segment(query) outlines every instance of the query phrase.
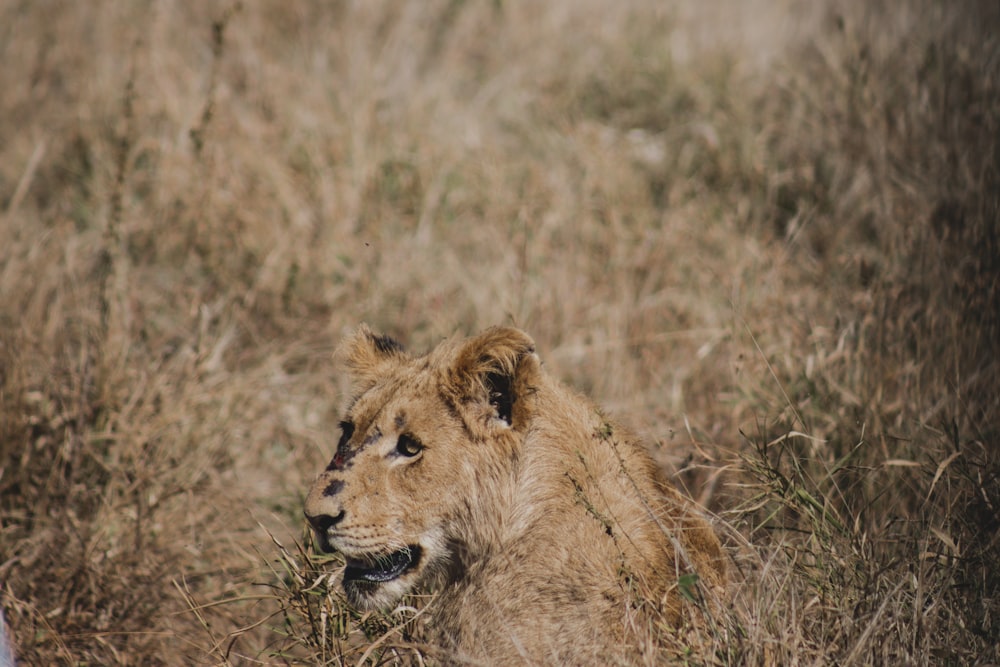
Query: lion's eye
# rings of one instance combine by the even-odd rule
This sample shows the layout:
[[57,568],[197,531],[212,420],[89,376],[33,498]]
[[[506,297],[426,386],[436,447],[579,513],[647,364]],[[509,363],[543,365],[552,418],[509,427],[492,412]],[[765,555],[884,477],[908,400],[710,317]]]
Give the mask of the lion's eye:
[[396,451],[400,454],[407,457],[413,457],[420,453],[423,449],[422,444],[412,436],[405,434],[399,436],[397,442]]

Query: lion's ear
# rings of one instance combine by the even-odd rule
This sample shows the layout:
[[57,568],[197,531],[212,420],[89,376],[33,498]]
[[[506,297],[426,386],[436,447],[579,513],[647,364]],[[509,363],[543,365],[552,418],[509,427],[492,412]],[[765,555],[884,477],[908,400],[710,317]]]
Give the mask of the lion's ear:
[[357,388],[370,387],[391,368],[408,357],[401,344],[389,336],[374,333],[366,324],[362,324],[354,333],[343,341],[335,354],[347,367],[354,379],[354,383]]
[[509,425],[518,425],[519,403],[530,391],[539,368],[534,342],[528,335],[518,329],[506,327],[493,327],[461,344],[451,367],[449,381],[452,395],[462,404],[478,404],[488,409],[492,415]]

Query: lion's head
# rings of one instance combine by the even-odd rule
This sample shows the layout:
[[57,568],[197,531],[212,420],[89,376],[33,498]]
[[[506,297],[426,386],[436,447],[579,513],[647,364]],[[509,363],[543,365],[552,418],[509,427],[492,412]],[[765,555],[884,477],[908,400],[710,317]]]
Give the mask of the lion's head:
[[322,550],[341,552],[346,562],[342,583],[351,603],[361,609],[386,608],[415,587],[446,581],[460,574],[466,555],[485,548],[492,541],[483,531],[496,530],[495,511],[503,502],[504,481],[517,457],[531,402],[532,379],[540,370],[532,339],[518,329],[493,328],[469,340],[445,342],[425,356],[410,356],[394,339],[377,335],[363,325],[340,349],[354,381],[355,396],[341,424],[341,435],[334,457],[312,486],[304,508]]

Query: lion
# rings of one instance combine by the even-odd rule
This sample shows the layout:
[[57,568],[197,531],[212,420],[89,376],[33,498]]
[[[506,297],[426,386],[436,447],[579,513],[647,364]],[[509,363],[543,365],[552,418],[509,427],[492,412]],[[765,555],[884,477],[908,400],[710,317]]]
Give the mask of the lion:
[[684,600],[716,599],[727,578],[721,542],[695,505],[662,479],[644,447],[588,402],[546,374],[530,337],[516,328],[493,327],[469,339],[450,339],[423,356],[410,356],[398,342],[363,325],[339,348],[353,379],[354,396],[343,420],[336,453],[310,489],[304,508],[320,549],[344,556],[342,583],[348,602],[360,610],[391,609],[409,592],[436,593],[427,610],[429,639],[451,663],[525,664],[633,663],[641,658],[640,633],[656,624],[680,625]]

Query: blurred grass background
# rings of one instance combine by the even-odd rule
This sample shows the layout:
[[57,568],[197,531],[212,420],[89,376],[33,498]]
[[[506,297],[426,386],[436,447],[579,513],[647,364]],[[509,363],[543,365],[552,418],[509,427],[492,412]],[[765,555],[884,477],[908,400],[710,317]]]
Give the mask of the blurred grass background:
[[363,320],[421,351],[445,336],[511,322],[534,336],[546,367],[640,431],[676,482],[725,519],[735,566],[733,616],[711,645],[687,656],[693,664],[982,664],[1000,661],[1000,456],[997,449],[1000,396],[1000,5],[985,1],[830,2],[705,0],[699,3],[621,2],[168,2],[1,1],[0,10],[0,600],[24,664],[317,663],[314,629],[277,615],[287,592],[267,565],[279,557],[270,535],[289,545],[302,536],[302,495],[329,457],[345,386],[329,356],[340,336]]

